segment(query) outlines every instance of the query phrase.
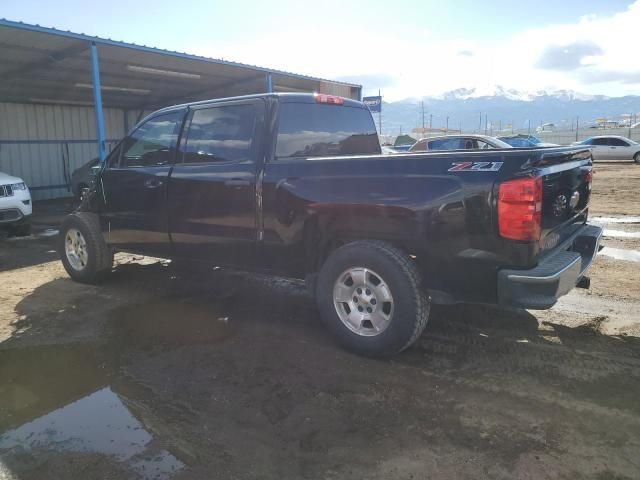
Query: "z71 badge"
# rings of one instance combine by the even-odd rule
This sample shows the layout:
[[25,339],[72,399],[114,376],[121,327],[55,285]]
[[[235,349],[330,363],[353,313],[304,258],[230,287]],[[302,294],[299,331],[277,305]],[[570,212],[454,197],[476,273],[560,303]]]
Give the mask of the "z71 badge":
[[452,162],[452,167],[448,169],[449,172],[454,171],[470,171],[474,172],[495,171],[499,170],[503,164],[503,162]]

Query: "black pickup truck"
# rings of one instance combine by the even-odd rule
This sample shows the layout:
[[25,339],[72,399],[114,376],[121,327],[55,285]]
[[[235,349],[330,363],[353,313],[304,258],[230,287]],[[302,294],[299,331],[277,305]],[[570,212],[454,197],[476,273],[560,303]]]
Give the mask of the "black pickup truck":
[[372,116],[361,102],[320,94],[266,94],[193,103],[161,109],[146,118],[112,151],[97,174],[94,187],[78,211],[67,217],[60,228],[59,249],[66,272],[78,282],[97,282],[112,269],[113,251],[125,251],[306,279],[326,324],[343,344],[357,353],[387,357],[413,344],[426,326],[430,303],[473,302],[538,309],[548,308],[575,286],[589,286],[585,272],[598,251],[601,229],[586,223],[592,176],[591,152],[581,147],[533,149],[506,149],[382,155]]

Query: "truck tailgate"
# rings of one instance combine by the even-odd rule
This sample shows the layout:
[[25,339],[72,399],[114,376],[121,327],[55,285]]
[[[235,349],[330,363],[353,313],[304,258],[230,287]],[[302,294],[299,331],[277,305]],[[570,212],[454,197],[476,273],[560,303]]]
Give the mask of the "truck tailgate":
[[591,154],[589,150],[568,152],[551,152],[543,155],[533,167],[536,175],[542,177],[542,205],[540,246],[542,251],[552,249],[569,237],[582,225],[586,222],[591,191],[592,167]]

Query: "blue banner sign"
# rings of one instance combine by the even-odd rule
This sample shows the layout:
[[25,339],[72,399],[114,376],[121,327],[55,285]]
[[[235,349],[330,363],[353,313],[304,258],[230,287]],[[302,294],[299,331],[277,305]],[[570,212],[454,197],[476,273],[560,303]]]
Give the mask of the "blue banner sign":
[[363,101],[368,107],[372,113],[380,113],[381,111],[382,97],[380,96],[371,96],[369,97],[363,97]]

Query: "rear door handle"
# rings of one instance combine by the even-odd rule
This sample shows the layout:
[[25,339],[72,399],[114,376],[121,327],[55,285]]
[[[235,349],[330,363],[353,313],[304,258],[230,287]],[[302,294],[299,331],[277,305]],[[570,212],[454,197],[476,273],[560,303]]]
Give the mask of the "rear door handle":
[[153,179],[148,179],[144,181],[144,184],[143,184],[145,188],[155,188],[159,187],[163,185],[163,181],[158,179],[152,178]]
[[223,183],[227,186],[248,186],[251,184],[249,180],[247,180],[236,178],[231,179],[227,180]]

